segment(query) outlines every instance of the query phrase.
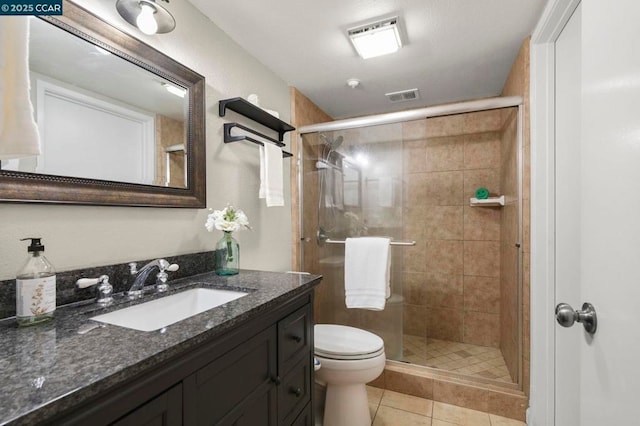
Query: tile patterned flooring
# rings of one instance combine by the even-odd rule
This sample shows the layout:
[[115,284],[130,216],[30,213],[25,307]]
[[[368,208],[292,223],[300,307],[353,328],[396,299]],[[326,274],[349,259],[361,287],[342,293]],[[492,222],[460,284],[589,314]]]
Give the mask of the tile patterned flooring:
[[428,338],[404,334],[403,353],[404,360],[413,364],[426,366],[504,382],[513,383],[502,354],[499,348],[487,347],[469,344]]
[[372,426],[526,426],[525,423],[499,416],[443,403],[368,386],[367,390],[372,421]]

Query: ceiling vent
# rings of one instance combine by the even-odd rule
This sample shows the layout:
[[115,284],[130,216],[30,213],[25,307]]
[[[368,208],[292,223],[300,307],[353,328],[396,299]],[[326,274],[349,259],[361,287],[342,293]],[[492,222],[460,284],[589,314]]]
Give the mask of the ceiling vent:
[[395,103],[398,102],[402,102],[416,100],[420,98],[418,88],[406,90],[401,91],[386,93],[385,95],[390,101]]

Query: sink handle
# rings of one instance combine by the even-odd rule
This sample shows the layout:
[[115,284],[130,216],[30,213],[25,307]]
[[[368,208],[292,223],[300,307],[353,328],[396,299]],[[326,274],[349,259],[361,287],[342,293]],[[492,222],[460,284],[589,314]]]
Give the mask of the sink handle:
[[169,264],[169,262],[164,259],[159,259],[158,264],[160,271],[156,277],[156,292],[166,292],[169,288],[167,281],[168,281],[168,276],[167,271],[171,272],[176,271],[180,268],[178,264]]
[[169,272],[173,272],[178,270],[179,269],[179,265],[174,263],[175,264],[169,264],[169,262],[164,259],[159,259],[158,261],[158,265],[160,272],[168,271]]
[[81,278],[76,281],[76,284],[78,288],[85,288],[98,284],[99,280],[99,278]]
[[98,278],[81,278],[76,281],[77,288],[85,288],[97,285],[96,290],[96,303],[102,306],[106,306],[112,303],[113,301],[112,295],[113,291],[113,286],[109,283],[109,279],[108,275],[102,275]]

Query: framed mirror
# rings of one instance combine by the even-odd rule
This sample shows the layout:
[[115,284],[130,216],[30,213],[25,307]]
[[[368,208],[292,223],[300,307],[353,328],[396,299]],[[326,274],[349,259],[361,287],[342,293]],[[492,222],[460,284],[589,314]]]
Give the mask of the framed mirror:
[[29,55],[31,98],[40,136],[41,156],[0,161],[0,201],[105,205],[204,208],[206,201],[204,77],[133,37],[119,30],[82,8],[65,0],[63,16],[31,17]]

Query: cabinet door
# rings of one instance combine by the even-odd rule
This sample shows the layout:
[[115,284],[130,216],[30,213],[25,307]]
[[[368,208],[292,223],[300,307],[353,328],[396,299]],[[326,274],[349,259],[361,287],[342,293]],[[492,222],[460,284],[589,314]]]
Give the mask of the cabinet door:
[[115,426],[182,426],[182,385],[179,384],[146,403],[112,424]]
[[218,358],[184,380],[185,392],[185,423],[199,425],[275,425],[277,420],[276,370],[277,366],[277,341],[276,326],[272,326]]
[[276,406],[277,390],[272,386],[268,391],[258,396],[250,403],[246,403],[240,416],[225,424],[231,424],[234,426],[270,426],[275,425],[275,414],[274,409]]
[[311,404],[310,402],[291,425],[292,426],[312,426],[313,424]]

